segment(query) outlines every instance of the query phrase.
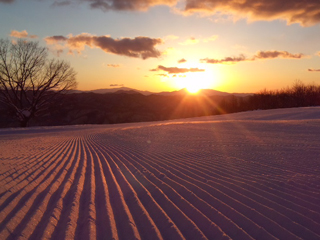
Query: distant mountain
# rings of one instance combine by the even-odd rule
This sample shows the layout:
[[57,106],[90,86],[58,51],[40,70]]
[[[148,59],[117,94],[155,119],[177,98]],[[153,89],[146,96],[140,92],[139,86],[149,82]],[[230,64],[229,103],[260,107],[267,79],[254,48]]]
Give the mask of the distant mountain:
[[[189,93],[185,88],[177,91],[168,92],[168,91],[156,93],[155,92],[145,91],[134,89],[126,87],[121,87],[119,88],[115,88],[99,89],[88,91],[81,91],[77,90],[73,91],[74,93],[85,92],[90,92],[99,94],[114,93],[125,93],[130,94],[139,93],[146,96],[151,95],[169,96],[182,95],[190,94]],[[232,95],[240,97],[244,97],[253,94],[247,93],[231,93],[223,92],[211,89],[202,89],[196,94],[200,95],[198,94],[205,96],[228,96]]]
[[[197,94],[197,95],[208,96],[230,96],[232,95],[240,97],[244,97],[249,95],[253,95],[250,93],[231,93],[223,92],[211,89],[201,89]],[[169,96],[180,95],[190,94],[185,88],[178,91],[169,92],[165,92],[155,93],[155,95]]]
[[119,88],[115,88],[103,89],[99,89],[88,91],[86,92],[91,92],[100,94],[111,93],[139,93],[143,95],[149,95],[153,94],[153,92],[145,91],[138,90],[126,87],[121,87]]

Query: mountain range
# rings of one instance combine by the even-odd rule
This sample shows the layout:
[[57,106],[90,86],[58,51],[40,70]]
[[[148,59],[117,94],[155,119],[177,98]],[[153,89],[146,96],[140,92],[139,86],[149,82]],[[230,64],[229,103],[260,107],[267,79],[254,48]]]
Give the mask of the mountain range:
[[[156,92],[144,91],[126,87],[121,87],[119,88],[113,88],[99,89],[87,91],[76,90],[75,92],[89,92],[101,94],[112,93],[129,93],[127,94],[134,93],[139,93],[146,96],[153,95],[172,96],[189,94],[189,93],[185,88],[177,91],[168,92],[170,91],[160,92]],[[231,93],[223,92],[211,89],[202,89],[196,94],[198,95],[211,96],[228,96],[232,95],[236,96],[243,97],[250,95],[252,95],[252,93]]]

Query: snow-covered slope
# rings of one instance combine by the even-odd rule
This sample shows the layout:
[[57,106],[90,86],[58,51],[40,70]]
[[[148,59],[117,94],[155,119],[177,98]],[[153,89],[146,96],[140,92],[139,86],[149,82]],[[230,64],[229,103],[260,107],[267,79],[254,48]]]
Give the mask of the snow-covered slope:
[[299,239],[320,239],[320,107],[256,111],[225,115],[160,122],[110,125],[54,127],[21,129],[4,129],[0,131],[0,239],[115,239]]

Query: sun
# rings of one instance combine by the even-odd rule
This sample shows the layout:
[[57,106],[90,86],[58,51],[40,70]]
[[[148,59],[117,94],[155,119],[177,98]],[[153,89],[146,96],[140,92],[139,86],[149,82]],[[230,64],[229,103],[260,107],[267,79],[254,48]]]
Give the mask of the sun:
[[176,80],[176,83],[179,89],[184,88],[191,94],[196,94],[202,89],[208,89],[213,88],[215,84],[215,80],[213,74],[209,72],[203,72],[199,73],[189,73],[179,79]]
[[189,93],[194,94],[198,93],[200,91],[201,87],[196,84],[188,84],[190,85],[186,86],[186,89]]

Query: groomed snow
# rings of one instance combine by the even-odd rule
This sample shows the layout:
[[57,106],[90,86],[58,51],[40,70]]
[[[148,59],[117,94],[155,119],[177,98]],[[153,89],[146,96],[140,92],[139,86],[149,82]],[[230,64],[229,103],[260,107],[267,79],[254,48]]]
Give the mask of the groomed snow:
[[320,107],[290,109],[262,110],[225,115],[157,122],[105,125],[93,125],[4,129],[0,129],[0,239],[225,239],[320,239]]

